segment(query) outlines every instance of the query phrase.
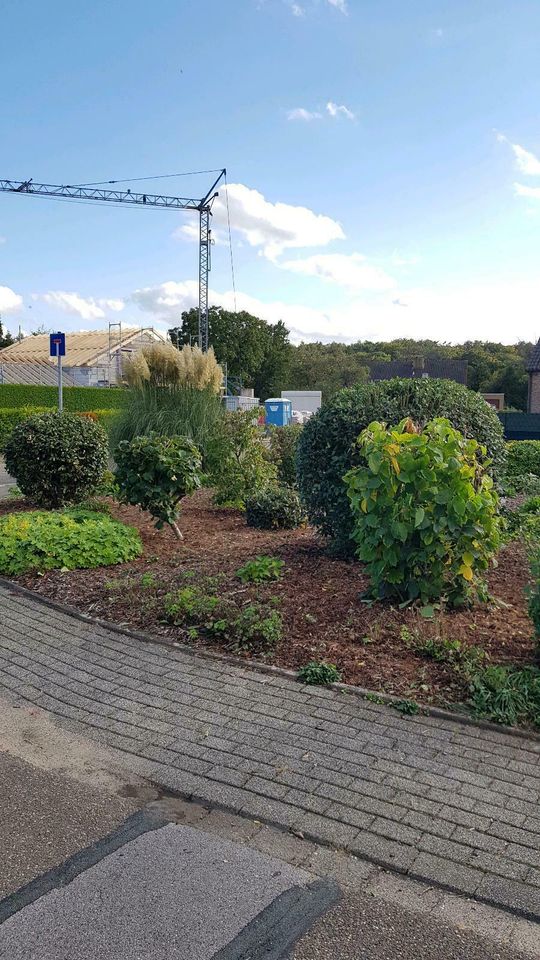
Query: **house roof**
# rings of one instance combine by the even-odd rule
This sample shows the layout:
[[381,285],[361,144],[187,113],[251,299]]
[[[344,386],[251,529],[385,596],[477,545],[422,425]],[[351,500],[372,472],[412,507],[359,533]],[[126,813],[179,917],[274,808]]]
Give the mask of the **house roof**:
[[540,371],[540,340],[539,340],[533,350],[529,358],[527,363],[526,370],[531,373]]
[[368,363],[371,379],[375,381],[391,379],[395,377],[408,378],[420,378],[426,375],[431,378],[449,379],[465,385],[467,384],[467,360],[444,360],[425,358],[421,367],[417,369],[414,360],[378,361]]
[[[4,361],[2,357],[2,351],[0,351],[0,384],[51,385],[57,385],[57,368],[47,360],[21,361],[16,362]],[[74,386],[73,378],[64,369],[63,374],[63,386]]]
[[[100,330],[77,333],[66,333],[66,354],[64,362],[66,366],[90,366],[109,351],[109,330]],[[49,334],[41,334],[34,336],[28,336],[6,348],[0,350],[0,363],[8,361],[14,363],[24,362],[45,361],[49,362]],[[122,332],[121,339],[113,335],[112,340],[112,352],[117,351],[142,335],[152,339],[163,340],[162,335],[152,329],[148,329],[143,331],[139,328],[125,328]]]

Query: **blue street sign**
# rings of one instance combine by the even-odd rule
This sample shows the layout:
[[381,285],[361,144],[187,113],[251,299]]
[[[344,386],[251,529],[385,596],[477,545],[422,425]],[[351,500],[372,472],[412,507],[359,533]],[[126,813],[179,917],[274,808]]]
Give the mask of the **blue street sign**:
[[66,352],[65,341],[65,333],[60,332],[50,333],[50,356],[52,357],[65,356]]

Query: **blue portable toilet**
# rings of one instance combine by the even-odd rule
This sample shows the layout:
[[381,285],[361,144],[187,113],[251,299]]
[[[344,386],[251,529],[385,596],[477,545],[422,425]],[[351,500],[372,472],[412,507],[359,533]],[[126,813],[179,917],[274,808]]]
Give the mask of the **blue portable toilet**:
[[270,398],[265,401],[265,417],[267,425],[276,426],[283,426],[287,425],[291,422],[292,414],[292,402],[284,398]]

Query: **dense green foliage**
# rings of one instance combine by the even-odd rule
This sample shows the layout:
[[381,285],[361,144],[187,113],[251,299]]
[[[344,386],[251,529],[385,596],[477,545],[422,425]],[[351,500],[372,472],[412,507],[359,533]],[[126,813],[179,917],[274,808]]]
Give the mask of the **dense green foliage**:
[[218,505],[244,509],[247,497],[276,482],[277,470],[274,464],[270,461],[266,447],[264,430],[258,423],[258,410],[248,410],[225,414],[221,426],[221,432],[215,446],[210,472],[210,483],[215,487],[214,502]]
[[[117,409],[125,405],[128,401],[130,391],[119,388],[63,387],[63,394],[64,409],[70,411],[79,411]],[[54,386],[0,384],[0,407],[41,406],[49,408],[56,408],[58,401],[58,389]]]
[[522,668],[500,665],[490,665],[472,674],[470,682],[470,702],[476,716],[506,725],[529,724],[540,728],[540,669],[532,666]]
[[278,580],[282,574],[284,565],[284,561],[276,557],[261,555],[249,561],[236,571],[236,574],[241,581],[245,583],[261,583],[274,580]]
[[536,536],[531,555],[531,574],[533,579],[533,583],[528,589],[528,612],[533,624],[538,656],[540,657],[540,549],[538,546],[538,536]]
[[196,585],[188,584],[169,594],[164,599],[164,611],[166,619],[175,625],[185,629],[189,639],[206,638],[219,643],[227,649],[237,652],[250,652],[264,656],[272,651],[282,637],[282,619],[272,602],[242,602],[237,593],[225,594],[220,590],[219,578],[207,578]]
[[221,432],[224,413],[222,403],[212,390],[200,390],[189,387],[160,387],[149,386],[128,392],[129,401],[118,417],[111,425],[110,433],[112,450],[122,441],[130,441],[137,437],[153,434],[172,437],[183,436],[192,440],[200,448],[204,461],[209,456],[215,439]]
[[341,674],[336,665],[325,661],[311,661],[298,670],[297,677],[302,683],[310,685],[326,685],[341,681]]
[[506,534],[508,539],[514,539],[520,537],[530,542],[538,533],[540,529],[540,496],[536,496],[531,497],[514,509],[504,511],[503,514],[505,520]]
[[45,407],[16,407],[14,408],[0,408],[0,453],[4,450],[7,442],[15,426],[31,416],[37,414],[47,412],[49,408]]
[[297,479],[296,470],[296,454],[298,442],[303,428],[298,424],[291,424],[281,427],[272,427],[270,434],[270,455],[277,467],[278,475],[278,481],[282,484],[295,487]]
[[36,512],[13,513],[0,518],[0,572],[9,575],[15,575],[31,571],[41,571],[59,568],[71,569],[96,567],[125,562],[137,558],[142,552],[142,546],[138,532],[104,514],[76,508],[62,512]]
[[272,486],[248,496],[245,502],[246,520],[248,526],[261,529],[292,529],[302,525],[306,521],[305,512],[298,495],[292,488],[284,486]]
[[433,417],[446,417],[464,436],[473,438],[487,448],[487,456],[492,462],[491,471],[498,472],[504,466],[504,445],[502,427],[496,414],[479,395],[454,382],[434,379],[394,380],[361,385],[341,392],[307,422],[298,441],[297,460],[298,486],[310,520],[333,544],[335,550],[348,557],[355,553],[352,541],[353,521],[343,479],[344,474],[359,461],[359,452],[355,444],[360,432],[375,420],[394,425],[409,415],[421,428]]
[[467,440],[443,418],[428,423],[422,432],[417,432],[411,420],[404,420],[392,431],[375,421],[361,433],[358,443],[361,462],[344,476],[354,519],[354,538],[359,559],[364,562],[371,579],[371,596],[395,598],[402,602],[420,600],[425,603],[442,599],[458,605],[473,598],[499,544],[497,502],[491,478],[483,471],[480,461],[484,452],[475,440]]
[[11,345],[16,341],[9,331],[5,328],[0,318],[0,350]]
[[6,469],[14,477],[21,492],[37,505],[53,508],[80,501],[96,490],[107,468],[108,446],[106,433],[100,425],[87,418],[68,412],[49,412],[30,417],[16,426],[5,446]]
[[180,501],[200,487],[201,483],[202,458],[200,452],[194,443],[186,437],[166,437],[152,434],[148,436],[137,437],[131,441],[121,441],[115,453],[117,466],[115,478],[119,488],[121,500],[149,511],[154,519],[156,528],[161,529],[166,523],[170,525],[177,536],[181,538],[177,523]]
[[[274,324],[270,324],[244,311],[234,312],[216,306],[209,309],[209,341],[212,345],[219,363],[226,366],[228,378],[236,384],[255,388],[255,394],[262,399],[276,395],[276,391],[286,386],[291,349],[288,332],[281,320]],[[198,332],[198,311],[194,308],[183,313],[181,326],[169,330],[170,339],[177,347],[196,340]]]
[[540,478],[540,440],[519,440],[506,443],[506,454],[507,464],[506,471],[507,477],[511,480],[529,473]]

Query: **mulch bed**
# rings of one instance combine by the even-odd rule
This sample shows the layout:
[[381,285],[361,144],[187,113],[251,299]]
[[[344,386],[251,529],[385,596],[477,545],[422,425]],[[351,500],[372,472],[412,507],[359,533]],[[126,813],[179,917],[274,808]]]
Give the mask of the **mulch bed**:
[[[237,589],[241,586],[234,572],[249,559],[261,554],[276,556],[286,562],[283,579],[259,588],[250,585],[245,591],[245,599],[278,597],[284,625],[283,639],[266,662],[295,669],[313,659],[325,659],[338,664],[345,682],[428,703],[445,704],[463,701],[466,696],[465,684],[448,665],[435,663],[410,651],[401,636],[403,626],[427,636],[443,637],[482,647],[494,663],[532,663],[534,647],[531,623],[527,615],[525,593],[529,568],[522,547],[514,541],[500,552],[499,563],[489,577],[491,601],[468,610],[438,613],[434,621],[427,621],[413,610],[399,610],[387,604],[365,605],[359,597],[368,584],[360,565],[332,558],[313,528],[271,532],[249,529],[241,513],[214,507],[206,490],[185,501],[181,522],[185,540],[179,543],[168,528],[158,533],[148,515],[136,508],[110,503],[113,516],[140,529],[145,554],[137,561],[113,567],[19,576],[18,582],[42,595],[114,623],[159,636],[173,642],[190,642],[186,631],[163,621],[163,596],[177,587],[185,571],[194,571],[194,580],[223,573],[226,578],[220,590]],[[0,513],[24,509],[21,501],[2,501]],[[140,576],[153,572],[154,586],[141,587]],[[218,644],[198,639],[191,644],[223,650]]]

